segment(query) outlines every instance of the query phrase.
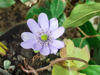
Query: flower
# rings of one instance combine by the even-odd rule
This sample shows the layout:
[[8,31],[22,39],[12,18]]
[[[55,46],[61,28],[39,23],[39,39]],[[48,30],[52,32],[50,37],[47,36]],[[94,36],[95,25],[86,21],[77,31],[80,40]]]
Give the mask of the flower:
[[58,20],[55,18],[53,18],[49,20],[48,19],[47,15],[45,13],[41,13],[38,17],[38,23],[33,19],[29,19],[27,22],[27,24],[31,32],[23,32],[21,35],[21,39],[22,37],[23,42],[21,42],[21,46],[25,49],[29,49],[38,50],[40,51],[40,54],[45,55],[45,56],[51,54],[56,54],[58,50],[59,49],[64,47],[64,43],[63,41],[55,40],[58,38],[63,34],[65,30],[64,31],[64,27],[58,27]]

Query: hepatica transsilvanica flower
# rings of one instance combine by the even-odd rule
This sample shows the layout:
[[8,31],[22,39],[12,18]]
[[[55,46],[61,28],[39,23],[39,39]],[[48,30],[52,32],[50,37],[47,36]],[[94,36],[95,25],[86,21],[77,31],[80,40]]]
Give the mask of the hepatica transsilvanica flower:
[[21,42],[21,46],[25,49],[29,49],[38,50],[41,52],[39,53],[43,55],[56,54],[58,50],[59,49],[64,47],[64,42],[57,40],[56,39],[60,37],[64,32],[64,27],[58,27],[58,20],[55,18],[53,18],[49,20],[48,19],[47,15],[45,13],[41,13],[38,17],[38,23],[34,20],[33,19],[29,19],[27,22],[27,24],[31,32],[23,32],[21,35],[22,40],[23,38],[23,42]]

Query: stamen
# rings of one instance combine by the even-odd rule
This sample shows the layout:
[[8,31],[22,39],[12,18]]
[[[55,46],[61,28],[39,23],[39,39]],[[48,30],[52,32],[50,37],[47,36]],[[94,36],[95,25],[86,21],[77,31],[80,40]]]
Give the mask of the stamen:
[[46,41],[48,38],[49,37],[45,34],[44,34],[42,35],[41,36],[41,40]]

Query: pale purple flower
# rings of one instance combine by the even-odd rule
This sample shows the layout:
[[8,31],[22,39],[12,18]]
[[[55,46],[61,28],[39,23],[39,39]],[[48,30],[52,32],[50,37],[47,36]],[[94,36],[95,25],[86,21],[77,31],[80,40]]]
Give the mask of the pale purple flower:
[[29,49],[38,50],[41,52],[39,53],[43,55],[56,54],[58,50],[59,49],[64,47],[64,43],[63,41],[55,40],[58,38],[64,33],[64,27],[58,27],[58,20],[55,18],[53,18],[49,20],[48,19],[47,15],[45,13],[41,13],[38,17],[38,23],[34,20],[33,19],[29,19],[27,22],[27,24],[31,32],[23,32],[21,35],[22,40],[23,38],[23,43],[22,41],[21,46],[25,49]]

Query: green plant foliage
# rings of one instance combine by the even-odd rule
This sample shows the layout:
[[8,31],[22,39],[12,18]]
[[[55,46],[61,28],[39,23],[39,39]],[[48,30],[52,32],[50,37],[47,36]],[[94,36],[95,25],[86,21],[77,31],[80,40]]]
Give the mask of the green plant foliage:
[[[93,38],[88,38],[87,40],[91,48],[100,48],[100,36],[98,36]],[[99,35],[100,35],[100,33],[98,34]]]
[[0,8],[6,8],[11,6],[15,4],[15,0],[0,0]]
[[92,24],[88,21],[89,22],[87,22],[81,26],[79,27],[88,35],[93,35],[97,34],[96,30],[94,29]]
[[97,28],[97,32],[100,32],[100,23],[99,23]]
[[11,61],[7,60],[4,60],[4,69],[9,69],[10,65],[11,65]]
[[24,3],[30,0],[19,0],[23,3]]
[[82,38],[73,38],[72,40],[74,43],[76,47],[78,47],[82,48],[86,45],[88,44],[87,40]]
[[35,18],[38,14],[42,12],[42,7],[41,9],[38,5],[34,5],[34,6],[31,7],[33,8],[30,8],[26,16],[26,19],[33,18]]
[[86,0],[86,3],[89,4],[95,4],[95,1],[93,0]]
[[66,4],[64,0],[52,0],[52,2],[50,8],[52,16],[52,17],[56,17],[57,18],[64,12],[65,6]]
[[64,13],[58,18],[59,22],[59,26],[62,26],[63,23],[66,18],[66,15]]
[[93,60],[92,59],[89,61],[89,65],[96,65],[97,63]]
[[69,17],[64,21],[63,26],[66,28],[71,27],[75,27],[80,26],[84,24],[86,22],[91,18],[94,16],[99,15],[100,15],[100,3],[95,3],[93,4],[78,4],[72,11]]
[[88,75],[100,75],[100,65],[88,65],[88,68],[85,69],[80,72],[85,73]]
[[46,13],[49,17],[50,19],[51,15],[50,11],[49,8],[50,10],[50,5],[48,1],[49,0],[45,1],[45,5],[44,6],[40,6],[37,4],[33,6],[31,7],[33,8],[30,8],[26,16],[26,19],[33,18],[35,18],[42,12]]
[[72,70],[67,70],[67,69],[62,67],[59,65],[55,65],[53,66],[52,75],[85,75],[87,74],[80,73],[76,71]]
[[[88,46],[87,45],[82,48],[75,47],[73,41],[69,39],[65,39],[64,41],[66,46],[64,50],[63,49],[59,52],[62,52],[60,53],[61,57],[73,57],[82,59],[88,62],[90,58]],[[73,63],[75,67],[78,68],[79,68],[85,65],[84,63],[79,61],[74,61],[73,59],[73,62],[71,61],[68,63]],[[61,54],[64,52],[65,49],[65,54]]]
[[[100,35],[100,33],[97,33],[96,30],[95,30],[90,22],[86,22],[83,26],[79,27],[88,35]],[[91,48],[100,48],[100,36],[99,36],[92,38],[88,38],[86,39],[88,43]]]
[[[73,41],[69,39],[66,39],[64,40],[65,44],[65,48],[62,48],[60,51],[60,55],[62,58],[67,57],[73,57],[77,58],[82,59],[88,62],[90,58],[89,51],[87,47],[88,46],[85,46],[82,48],[75,47]],[[52,75],[85,75],[87,74],[83,74],[77,71],[77,70],[87,64],[82,63],[84,62],[73,60],[65,60],[67,61],[63,62],[63,65],[66,67],[64,67],[61,65],[55,65],[53,66]]]
[[[96,63],[99,64],[100,64],[100,58],[99,60],[100,54],[100,36],[96,36],[98,37],[91,38],[87,38],[86,41],[87,41],[89,46],[91,47],[89,48],[94,48],[95,49],[93,55],[93,57]],[[97,33],[96,30],[95,30],[90,22],[86,22],[83,26],[80,27],[82,30],[83,31],[88,35],[98,35],[96,34],[100,35],[100,33]],[[82,34],[82,36],[83,36],[83,35]]]
[[94,59],[96,63],[100,65],[100,48],[98,48],[94,50],[93,59]]

